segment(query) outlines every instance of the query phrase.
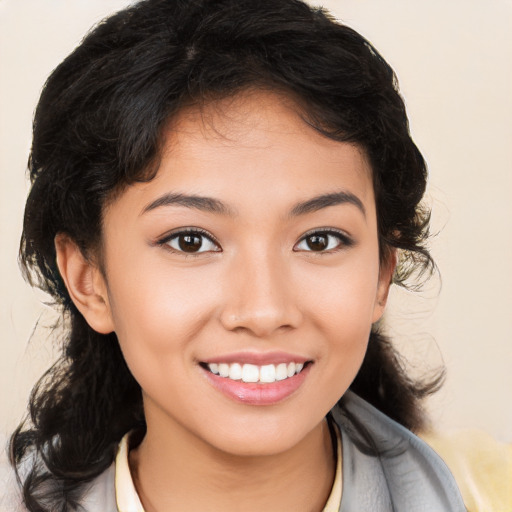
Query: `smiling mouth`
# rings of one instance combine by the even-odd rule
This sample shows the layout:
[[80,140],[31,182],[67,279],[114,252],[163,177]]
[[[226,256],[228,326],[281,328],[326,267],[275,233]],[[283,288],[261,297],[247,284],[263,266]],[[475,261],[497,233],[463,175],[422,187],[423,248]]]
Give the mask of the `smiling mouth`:
[[262,383],[260,384],[272,383],[288,379],[302,372],[305,367],[309,366],[310,361],[303,363],[297,363],[293,362],[276,364],[261,365],[233,363],[201,363],[202,367],[211,373],[230,380],[248,383]]

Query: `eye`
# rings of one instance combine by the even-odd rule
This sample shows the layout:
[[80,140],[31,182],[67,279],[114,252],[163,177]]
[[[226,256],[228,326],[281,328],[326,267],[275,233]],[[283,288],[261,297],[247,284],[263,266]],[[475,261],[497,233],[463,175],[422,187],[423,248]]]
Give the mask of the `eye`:
[[353,240],[344,233],[332,229],[330,230],[319,230],[308,233],[303,237],[295,247],[294,250],[297,250],[311,252],[335,252],[345,247],[351,246],[354,244]]
[[168,246],[172,251],[181,253],[194,254],[208,252],[219,252],[220,248],[210,235],[198,229],[188,229],[173,233],[167,236],[158,242],[159,244]]

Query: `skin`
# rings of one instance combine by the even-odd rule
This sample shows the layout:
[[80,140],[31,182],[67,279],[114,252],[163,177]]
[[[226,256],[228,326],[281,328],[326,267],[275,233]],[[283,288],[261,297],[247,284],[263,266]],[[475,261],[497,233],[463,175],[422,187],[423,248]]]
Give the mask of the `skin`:
[[[184,109],[168,126],[159,170],[153,181],[128,186],[105,210],[101,268],[83,257],[71,240],[59,235],[56,240],[59,266],[74,302],[93,328],[101,332],[116,332],[127,364],[142,388],[148,432],[139,447],[130,452],[131,471],[146,512],[169,510],[320,511],[328,498],[334,475],[334,458],[325,416],[348,388],[363,361],[372,324],[382,317],[394,263],[380,264],[375,203],[369,163],[360,147],[324,138],[301,119],[298,107],[289,99],[270,92],[252,91],[202,107]],[[230,398],[213,386],[199,363],[234,353],[266,354],[278,351],[299,355],[310,361],[304,381],[289,397],[269,405],[249,404]],[[173,204],[154,203],[171,193],[207,196],[223,202],[234,216]],[[178,238],[169,240],[169,234],[191,227],[204,229],[213,241],[204,238],[198,254],[179,252]],[[341,192],[357,198],[291,217],[293,206],[319,195]],[[329,236],[327,250],[312,250],[304,235],[313,230],[338,230],[343,237]]]

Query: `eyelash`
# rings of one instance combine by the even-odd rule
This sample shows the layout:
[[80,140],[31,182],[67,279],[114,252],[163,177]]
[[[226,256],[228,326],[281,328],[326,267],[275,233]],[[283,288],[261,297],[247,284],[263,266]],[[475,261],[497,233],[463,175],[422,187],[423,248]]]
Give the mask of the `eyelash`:
[[331,228],[315,228],[314,230],[307,232],[302,236],[297,245],[301,243],[306,241],[306,239],[316,235],[317,236],[333,236],[338,239],[339,245],[333,249],[326,250],[320,251],[304,251],[319,255],[335,253],[345,248],[349,248],[355,244],[355,241],[345,233],[342,231]]
[[[219,242],[210,234],[206,231],[200,228],[186,228],[176,232],[171,233],[158,240],[155,245],[164,246],[168,250],[174,253],[177,253],[186,257],[198,257],[210,251],[193,252],[189,253],[172,247],[168,243],[182,235],[194,235],[205,238],[220,247]],[[351,247],[355,244],[354,240],[345,233],[341,231],[330,228],[318,228],[304,234],[296,245],[298,245],[313,236],[333,236],[337,238],[339,242],[338,246],[333,249],[318,251],[304,251],[319,255],[335,253],[345,248]],[[221,252],[221,250],[211,251],[214,252]]]
[[[182,255],[186,257],[198,257],[209,251],[203,251],[194,253],[190,253],[173,248],[168,244],[174,239],[178,239],[179,236],[184,235],[194,235],[202,237],[207,239],[218,246],[220,246],[219,242],[210,234],[206,231],[200,228],[186,228],[179,231],[171,233],[165,236],[161,239],[157,241],[156,245],[163,246],[171,252],[176,253]],[[222,252],[220,251],[212,251],[215,252]]]

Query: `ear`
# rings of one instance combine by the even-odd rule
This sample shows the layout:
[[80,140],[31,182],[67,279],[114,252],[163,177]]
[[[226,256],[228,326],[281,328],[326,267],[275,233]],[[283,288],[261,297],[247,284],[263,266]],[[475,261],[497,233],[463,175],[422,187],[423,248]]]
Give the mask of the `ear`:
[[397,263],[397,253],[395,249],[389,251],[389,253],[381,264],[379,272],[379,279],[373,315],[372,323],[378,322],[382,316],[384,312],[393,276]]
[[99,268],[85,257],[74,241],[67,235],[61,233],[56,236],[54,241],[56,250],[58,267],[71,299],[92,329],[103,334],[108,334],[114,330],[114,326],[108,296],[106,282]]

